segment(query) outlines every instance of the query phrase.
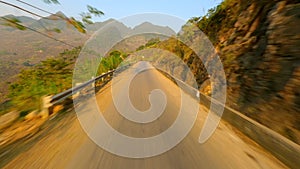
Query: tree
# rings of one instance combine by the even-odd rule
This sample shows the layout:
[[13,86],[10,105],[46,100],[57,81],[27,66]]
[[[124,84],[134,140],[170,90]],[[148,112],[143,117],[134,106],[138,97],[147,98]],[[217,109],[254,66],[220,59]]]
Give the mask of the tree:
[[82,48],[78,47],[71,50],[66,50],[62,53],[56,58],[50,58],[31,68],[23,70],[19,73],[19,77],[17,81],[12,84],[9,89],[9,96],[11,100],[12,105],[16,108],[20,110],[27,111],[40,108],[40,98],[45,95],[56,94],[72,87],[72,79],[73,69],[75,61],[79,54],[81,49]]
[[127,54],[121,52],[116,50],[117,51],[113,51],[109,54],[110,55],[106,57],[102,57],[101,60],[97,74],[98,72],[99,76],[101,74],[109,71],[110,70],[116,69],[121,63],[123,60],[123,59],[127,57]]
[[[14,4],[0,0],[0,3],[13,7],[19,10],[21,10],[35,16],[52,20],[59,20],[57,19],[63,20],[68,24],[72,25],[75,29],[76,28],[79,32],[84,33],[86,32],[85,25],[94,23],[92,21],[93,16],[95,17],[99,17],[105,14],[101,11],[91,6],[87,5],[87,8],[88,12],[84,12],[80,14],[81,18],[81,21],[77,20],[73,17],[65,17],[67,16],[52,13],[38,7],[30,4],[21,0],[15,0],[23,4],[52,15],[57,17],[51,18],[47,17],[47,18],[31,11]],[[21,21],[16,18],[14,18],[0,17],[4,22],[2,23],[3,25],[12,27],[21,30],[25,30],[27,29],[32,30],[34,29],[22,25]],[[42,0],[46,3],[59,4],[59,1],[55,0]],[[58,33],[61,31],[58,29],[54,29],[52,30]],[[39,32],[37,31],[35,30],[35,32]]]

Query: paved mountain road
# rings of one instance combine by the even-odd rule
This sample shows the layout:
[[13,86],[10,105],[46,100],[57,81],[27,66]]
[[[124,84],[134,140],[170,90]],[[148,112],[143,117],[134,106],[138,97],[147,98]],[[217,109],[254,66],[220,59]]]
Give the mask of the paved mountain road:
[[[205,107],[201,106],[194,126],[187,136],[177,146],[163,154],[154,157],[138,159],[126,158],[114,155],[104,150],[91,141],[83,130],[74,114],[68,114],[63,124],[58,123],[59,127],[44,137],[28,149],[23,151],[7,164],[4,168],[68,168],[72,169],[77,168],[124,169],[192,169],[209,168],[216,169],[221,168],[248,169],[267,169],[286,168],[281,162],[244,136],[238,132],[226,122],[221,121],[217,129],[210,139],[205,144],[199,144],[198,139],[201,129],[208,111]],[[134,137],[150,137],[158,134],[168,129],[177,117],[180,109],[180,90],[176,85],[156,70],[153,69],[142,72],[135,77],[130,85],[129,92],[132,103],[138,110],[145,111],[151,106],[148,100],[149,93],[155,89],[160,89],[164,92],[167,99],[167,104],[164,113],[156,120],[150,123],[144,124],[137,124],[126,119],[118,113],[112,101],[111,82],[104,87],[97,93],[96,97],[98,105],[108,123],[115,129],[126,135]],[[115,89],[121,93],[116,97],[124,97],[121,91],[127,91],[124,87],[129,74],[139,68],[139,66],[129,69],[119,74],[115,80]],[[84,107],[89,104],[89,100],[77,105]],[[186,111],[190,110],[189,105],[181,108]]]

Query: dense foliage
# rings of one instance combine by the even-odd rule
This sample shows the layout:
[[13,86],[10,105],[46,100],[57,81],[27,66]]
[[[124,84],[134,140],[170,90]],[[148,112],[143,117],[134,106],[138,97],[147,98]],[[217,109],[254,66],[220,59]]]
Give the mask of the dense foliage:
[[156,47],[154,46],[160,42],[160,39],[158,38],[153,38],[149,40],[145,45],[141,45],[141,46],[137,48],[137,51],[142,50],[146,48],[152,47]]
[[11,99],[12,105],[17,108],[24,111],[34,109],[38,109],[40,106],[40,98],[45,95],[54,94],[58,93],[71,87],[72,85],[72,78],[73,66],[81,48],[79,47],[71,50],[67,50],[62,53],[56,58],[50,58],[43,61],[39,64],[29,69],[22,70],[17,81],[10,86],[10,91],[9,96]]
[[[217,6],[208,10],[207,14],[201,17],[195,17],[191,18],[188,22],[194,24],[209,37],[213,44],[217,44],[218,42],[218,37],[223,34],[227,32],[230,28],[231,29],[236,21],[237,16],[236,15],[240,10],[244,10],[244,6],[239,9],[233,7],[240,1],[234,0],[225,0]],[[188,26],[188,24],[183,27],[184,30],[187,30],[186,26]],[[248,4],[244,4],[245,6]]]
[[106,57],[102,57],[101,60],[98,70],[98,73],[96,74],[100,75],[101,74],[117,68],[127,56],[128,55],[119,51],[113,51]]
[[[63,91],[72,87],[72,78],[74,65],[77,58],[81,50],[81,47],[78,47],[71,50],[66,50],[57,57],[47,59],[39,64],[32,67],[28,69],[23,70],[19,73],[18,80],[10,86],[9,93],[10,101],[7,105],[12,105],[17,109],[24,111],[28,111],[40,108],[41,102],[41,97],[47,95],[51,95],[59,93]],[[107,57],[103,57],[101,60],[98,71],[98,74],[101,74],[113,69],[117,68],[119,65],[127,55],[118,51],[112,51]]]

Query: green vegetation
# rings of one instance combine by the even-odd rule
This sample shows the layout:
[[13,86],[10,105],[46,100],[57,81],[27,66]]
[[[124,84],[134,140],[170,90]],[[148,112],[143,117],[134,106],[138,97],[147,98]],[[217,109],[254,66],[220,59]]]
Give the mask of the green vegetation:
[[56,58],[50,58],[31,68],[30,69],[22,70],[17,81],[10,86],[10,91],[9,96],[11,100],[11,105],[20,110],[25,111],[36,109],[39,109],[40,105],[40,98],[45,95],[54,94],[64,91],[72,86],[72,78],[73,66],[78,55],[81,49],[80,47],[71,50],[67,50],[62,53]]
[[100,74],[108,72],[110,70],[116,69],[121,63],[128,55],[119,51],[112,51],[107,57],[103,57],[101,60],[98,70],[97,74],[100,75]]
[[0,115],[4,114],[10,111],[12,107],[12,103],[9,101],[7,101],[3,103],[0,105]]
[[5,50],[1,50],[0,52],[0,56],[3,55],[8,55],[9,53],[9,52]]
[[[74,65],[77,58],[81,50],[81,47],[78,47],[71,50],[66,50],[60,54],[55,58],[50,58],[43,61],[39,64],[33,66],[21,71],[16,82],[12,83],[9,89],[9,95],[10,101],[0,106],[0,114],[5,113],[13,108],[13,109],[17,109],[23,112],[28,112],[32,110],[39,109],[41,105],[41,97],[47,95],[53,95],[59,93],[72,87],[72,78]],[[113,69],[117,68],[126,56],[128,55],[118,51],[113,51],[107,57],[103,57],[101,60],[98,71],[98,74],[101,74]]]
[[160,41],[160,39],[158,38],[153,38],[149,40],[146,44],[141,46],[137,48],[137,51],[142,50],[146,48],[155,47],[155,45],[159,43]]
[[207,35],[214,45],[218,43],[218,39],[219,35],[226,33],[229,29],[231,29],[236,21],[237,17],[237,14],[241,9],[233,7],[240,3],[239,1],[235,0],[224,0],[223,2],[216,7],[209,9],[206,15],[202,17],[196,17],[192,18],[187,22],[197,25],[199,29],[205,33]]
[[[26,111],[34,109],[39,109],[40,105],[40,98],[45,95],[55,94],[72,87],[72,76],[75,60],[80,52],[81,48],[76,48],[72,50],[67,50],[62,53],[56,58],[50,58],[37,65],[32,65],[28,62],[22,63],[29,68],[20,72],[18,81],[17,81],[10,86],[10,91],[9,96],[11,101],[6,105],[12,105],[19,110]],[[221,28],[220,25],[225,25],[220,23],[228,22],[228,26],[233,23],[227,21],[228,19],[227,15],[231,15],[231,10],[227,10],[236,3],[231,2],[235,0],[226,0],[215,8],[209,10],[207,15],[197,18],[193,18],[182,28],[187,38],[193,38],[194,34],[193,30],[187,26],[192,23],[197,25],[203,32],[207,34],[214,43],[217,43],[217,38]],[[177,55],[190,66],[192,63],[193,52],[186,46],[174,38],[171,38],[165,41],[161,41],[158,37],[150,40],[144,45],[140,46],[137,50],[141,50],[147,48],[159,48],[168,50]],[[111,51],[107,57],[102,57],[97,73],[99,75],[113,69],[117,68],[127,56],[127,54],[117,51]],[[90,7],[88,12],[99,14],[97,15],[102,15],[102,13],[97,13],[96,9]],[[85,13],[84,16],[90,18],[89,14]],[[221,29],[226,31],[226,27]],[[172,66],[178,65],[176,63]],[[236,22],[230,19],[232,22]],[[84,68],[87,65],[83,65]]]

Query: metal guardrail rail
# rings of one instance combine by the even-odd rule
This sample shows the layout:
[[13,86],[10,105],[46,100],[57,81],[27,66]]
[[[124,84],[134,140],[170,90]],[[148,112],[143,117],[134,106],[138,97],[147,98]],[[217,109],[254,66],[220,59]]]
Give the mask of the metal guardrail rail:
[[[222,119],[226,121],[264,148],[286,165],[291,168],[295,169],[299,169],[300,163],[300,145],[297,144],[276,132],[269,128],[255,121],[241,113],[223,104],[224,110],[222,117]],[[170,78],[174,82],[180,83],[180,85],[184,91],[192,97],[196,98],[200,97],[200,103],[209,109],[211,104],[222,105],[219,101],[212,98],[200,92],[196,89],[182,81],[171,75],[165,72],[160,70],[164,76]]]
[[96,77],[84,83],[69,89],[65,91],[55,95],[51,97],[50,103],[53,104],[55,104],[71,96],[77,92],[81,90],[85,87],[95,82],[96,81],[101,80],[99,79],[104,78],[108,76],[108,75],[112,75],[115,71],[116,70],[112,70],[106,73]]
[[[290,168],[296,168],[300,166],[300,145],[297,144],[288,139],[274,131],[251,119],[239,112],[228,107],[224,105],[224,112],[221,118],[228,122],[267,150],[271,153]],[[209,108],[211,104],[221,104],[216,100],[200,92],[196,89],[190,86],[189,85],[164,71],[160,70],[160,72],[174,82],[180,83],[186,93],[193,97],[200,97],[201,104]],[[80,85],[74,87],[56,95],[52,96],[50,103],[55,104],[71,96],[85,87],[93,83],[98,80],[114,73],[115,69],[108,72],[90,80]]]

